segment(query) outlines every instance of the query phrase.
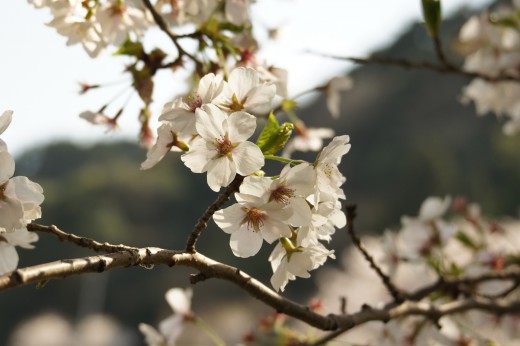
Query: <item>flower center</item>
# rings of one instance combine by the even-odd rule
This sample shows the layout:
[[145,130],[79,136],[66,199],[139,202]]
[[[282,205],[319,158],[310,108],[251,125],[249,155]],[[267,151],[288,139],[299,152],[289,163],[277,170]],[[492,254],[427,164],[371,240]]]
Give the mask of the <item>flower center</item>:
[[232,152],[235,146],[233,144],[226,136],[216,140],[216,144],[215,144],[218,155],[218,157],[222,157],[224,156],[231,157]]
[[283,184],[280,184],[276,189],[272,191],[270,196],[269,201],[275,201],[278,203],[288,204],[290,199],[290,198],[294,197],[295,193],[294,195],[295,190],[287,187]]
[[230,104],[224,105],[232,112],[234,112],[243,110],[245,108],[244,105],[247,99],[247,97],[246,96],[243,100],[239,100],[236,94],[234,93],[232,97],[232,101]]
[[4,201],[6,200],[5,191],[7,187],[7,183],[9,182],[7,182],[1,185],[0,186],[0,201]]
[[196,109],[201,107],[203,103],[203,102],[202,98],[195,92],[186,97],[185,102],[191,112],[195,112]]
[[254,208],[244,208],[246,215],[242,221],[242,223],[247,223],[247,225],[248,229],[253,228],[254,231],[259,232],[264,223],[264,221],[267,217],[267,213],[266,212],[253,207]]

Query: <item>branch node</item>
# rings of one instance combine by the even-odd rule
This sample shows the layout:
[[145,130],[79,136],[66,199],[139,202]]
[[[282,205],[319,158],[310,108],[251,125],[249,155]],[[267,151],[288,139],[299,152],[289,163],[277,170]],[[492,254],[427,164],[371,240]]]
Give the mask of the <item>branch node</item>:
[[205,274],[201,272],[200,272],[196,274],[191,274],[190,277],[190,283],[193,284],[193,285],[206,280],[210,278]]

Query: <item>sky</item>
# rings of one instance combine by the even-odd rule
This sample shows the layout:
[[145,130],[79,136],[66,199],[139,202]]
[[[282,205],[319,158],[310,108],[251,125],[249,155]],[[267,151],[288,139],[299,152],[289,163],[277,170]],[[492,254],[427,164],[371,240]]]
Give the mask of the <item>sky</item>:
[[[0,12],[0,44],[2,48],[0,68],[0,112],[9,109],[15,111],[12,125],[0,136],[15,155],[50,142],[68,140],[87,145],[97,141],[135,139],[138,132],[138,123],[135,118],[140,104],[136,96],[130,99],[127,109],[120,120],[120,131],[107,133],[104,128],[92,125],[79,118],[80,113],[87,110],[95,111],[118,94],[123,95],[117,100],[123,103],[129,93],[125,88],[125,82],[129,82],[129,77],[122,74],[126,60],[121,57],[114,57],[109,50],[96,59],[89,58],[81,46],[66,46],[66,39],[56,33],[54,29],[44,25],[52,19],[47,9],[35,9],[25,1],[7,1]],[[258,0],[252,9],[252,17],[261,37],[266,35],[264,29],[279,29],[278,39],[274,41],[265,40],[259,57],[270,64],[289,70],[289,95],[324,84],[329,78],[342,73],[353,66],[346,62],[323,58],[308,51],[344,56],[368,56],[370,52],[390,43],[412,23],[421,21],[420,0]],[[156,119],[164,103],[187,91],[186,74],[173,75],[166,71],[158,76],[152,111]],[[443,12],[447,15],[462,6],[477,7],[487,4],[490,0],[443,0]],[[114,83],[110,87],[80,96],[78,82],[99,83]],[[151,30],[146,37],[150,46],[156,43],[162,46],[170,44],[163,32]],[[113,115],[118,110],[108,108],[109,115]]]

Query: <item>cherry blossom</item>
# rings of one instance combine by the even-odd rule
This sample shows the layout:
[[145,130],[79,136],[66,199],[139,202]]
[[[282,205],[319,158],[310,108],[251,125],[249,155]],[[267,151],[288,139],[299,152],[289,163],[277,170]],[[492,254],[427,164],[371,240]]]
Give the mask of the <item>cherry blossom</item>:
[[[13,111],[4,111],[0,117],[0,134],[2,134],[7,128],[10,124],[12,120],[12,117]],[[3,151],[7,151],[7,147],[6,143],[2,140],[0,138],[0,152]]]
[[286,207],[291,209],[293,214],[288,222],[294,226],[305,226],[310,224],[312,215],[310,207],[306,201],[306,197],[313,193],[314,186],[313,181],[314,172],[310,166],[304,165],[300,165],[292,167],[290,165],[286,165],[280,174],[279,178],[273,180],[269,178],[256,176],[246,177],[240,188],[241,193],[252,195],[277,203],[281,208]]
[[295,125],[296,135],[287,143],[285,147],[282,155],[285,157],[291,157],[292,153],[296,151],[306,152],[309,151],[320,151],[323,147],[323,139],[333,138],[335,131],[329,128],[307,128],[302,121],[298,121]]
[[188,152],[181,156],[182,162],[195,173],[208,172],[207,177],[208,184],[213,191],[218,191],[220,187],[229,185],[237,174],[248,175],[260,169],[264,164],[264,157],[260,149],[253,143],[246,141],[254,133],[256,126],[256,117],[244,112],[235,112],[229,116],[214,105],[208,103],[196,111],[196,128],[200,137],[194,140]]
[[25,227],[8,233],[2,233],[0,236],[0,275],[10,272],[16,269],[18,265],[19,257],[15,247],[17,246],[29,249],[35,248],[31,243],[32,243],[38,240],[38,235],[33,232],[29,232]]
[[141,165],[141,169],[144,170],[149,169],[156,165],[169,151],[181,151],[188,148],[186,144],[179,138],[179,134],[174,126],[173,122],[163,122],[163,124],[158,128],[157,133],[157,139],[154,145],[148,150],[147,154],[147,158]]
[[237,257],[249,257],[255,255],[260,249],[264,240],[271,243],[280,238],[290,236],[291,231],[287,223],[292,214],[291,208],[281,208],[276,202],[269,202],[266,198],[262,198],[251,195],[236,193],[235,197],[238,203],[214,213],[213,219],[218,226],[225,232],[231,234],[230,241],[230,245],[233,252]]
[[338,77],[335,77],[330,80],[325,89],[326,99],[327,106],[329,111],[334,118],[338,118],[340,114],[340,106],[341,100],[340,93],[347,90],[351,89],[353,84],[352,80],[349,77],[342,76]]
[[[12,177],[15,170],[15,162],[11,155],[6,151],[7,147],[4,142],[0,140],[0,233],[11,232],[22,228],[31,221],[40,217],[41,215],[40,205],[44,200],[42,187],[25,177]],[[4,132],[11,122],[12,115],[13,111],[5,111],[0,118],[0,134]]]
[[101,34],[106,42],[119,47],[127,38],[129,33],[132,32],[139,36],[141,36],[146,28],[152,23],[152,19],[150,15],[144,8],[142,4],[136,0],[110,0],[96,8],[96,18],[101,27]]
[[139,325],[139,329],[145,337],[145,340],[148,346],[174,346],[183,329],[186,322],[192,320],[194,317],[191,308],[192,290],[189,288],[185,289],[177,288],[172,288],[166,292],[165,297],[173,312],[171,316],[160,322],[158,330],[148,324],[142,323]]
[[102,50],[106,46],[106,42],[101,35],[101,27],[99,23],[95,21],[95,17],[91,15],[91,10],[84,6],[83,1],[78,0],[56,2],[60,5],[54,6],[50,6],[54,18],[48,25],[55,28],[59,34],[68,37],[67,45],[72,45],[81,43],[90,57],[97,57]]
[[349,136],[344,135],[342,136],[334,137],[332,141],[321,151],[317,159],[313,165],[315,169],[316,177],[315,199],[314,203],[315,205],[321,201],[328,200],[335,200],[338,198],[344,199],[345,197],[344,193],[340,187],[347,179],[342,175],[337,166],[341,161],[342,156],[350,151]]
[[274,249],[269,258],[273,271],[273,275],[271,278],[271,284],[276,291],[283,291],[289,280],[295,280],[296,277],[309,278],[310,276],[309,271],[313,270],[324,264],[328,257],[335,258],[334,251],[328,250],[320,243],[316,241],[308,241],[305,245],[301,239],[307,239],[306,234],[307,230],[300,229],[295,240],[295,245],[289,238],[282,238]]
[[218,103],[221,108],[229,112],[244,111],[257,115],[267,113],[271,108],[271,102],[275,95],[276,89],[276,85],[261,82],[258,72],[252,68],[238,67],[229,73],[228,82],[221,96],[217,98],[214,103]]
[[191,137],[197,134],[195,123],[196,122],[195,111],[204,105],[213,102],[222,93],[226,82],[222,78],[221,76],[211,73],[206,75],[200,80],[196,90],[186,97],[171,102],[164,105],[162,112],[159,118],[160,121],[169,121],[175,124],[175,126],[178,130],[180,135],[184,137]]

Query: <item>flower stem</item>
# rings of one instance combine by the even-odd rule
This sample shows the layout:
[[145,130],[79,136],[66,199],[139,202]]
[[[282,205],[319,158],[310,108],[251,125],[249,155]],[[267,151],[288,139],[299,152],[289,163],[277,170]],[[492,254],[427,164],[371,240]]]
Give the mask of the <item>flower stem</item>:
[[197,326],[209,336],[215,344],[217,346],[226,346],[226,343],[206,322],[199,317],[194,318],[194,324]]
[[268,159],[279,161],[291,164],[298,165],[303,163],[307,163],[307,161],[301,160],[294,160],[287,158],[282,157],[274,155],[264,155],[265,158]]

